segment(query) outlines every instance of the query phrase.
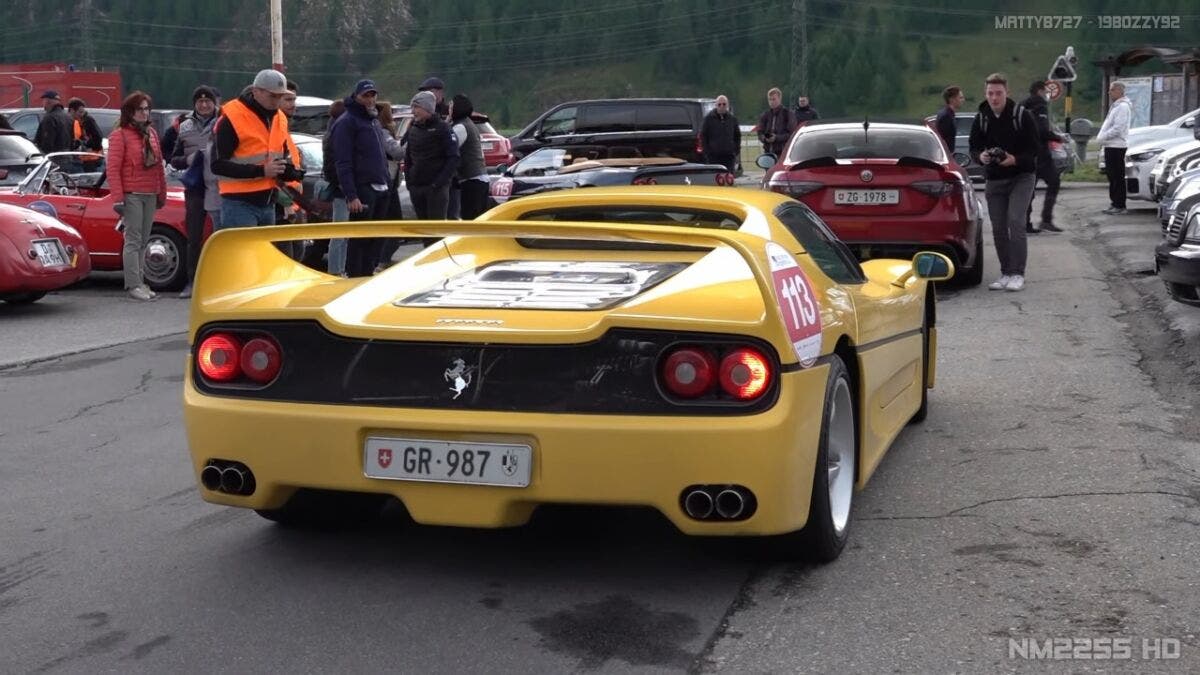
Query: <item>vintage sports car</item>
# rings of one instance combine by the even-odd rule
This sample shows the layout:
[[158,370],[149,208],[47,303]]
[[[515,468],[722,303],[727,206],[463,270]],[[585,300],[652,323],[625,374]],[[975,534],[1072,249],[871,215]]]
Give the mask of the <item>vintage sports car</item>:
[[[195,474],[205,501],[255,509],[265,518],[291,525],[332,525],[372,518],[389,498],[399,499],[417,523],[477,527],[519,526],[543,503],[652,506],[688,535],[779,536],[788,551],[830,561],[846,542],[853,491],[863,486],[906,423],[924,418],[937,355],[934,281],[950,278],[953,264],[939,253],[859,264],[808,207],[780,194],[746,189],[652,186],[559,191],[511,201],[472,221],[368,223],[226,230],[215,234],[203,252],[190,318],[190,361],[184,383],[184,419]],[[373,278],[340,279],[301,265],[282,255],[272,242],[310,237],[446,237]]]
[[0,203],[0,300],[13,304],[28,304],[41,299],[46,293],[72,284],[87,276],[91,269],[87,246],[79,232],[45,212],[53,212],[51,207],[44,203],[33,205],[42,211]]
[[[50,154],[13,189],[0,189],[0,202],[25,206],[35,202],[47,202],[53,206],[60,220],[79,231],[86,240],[93,270],[121,270],[123,265],[121,254],[123,235],[115,228],[120,217],[112,210],[116,198],[109,193],[102,156],[93,154],[70,152]],[[187,282],[186,249],[187,244],[184,196],[182,190],[168,186],[167,205],[156,213],[154,226],[143,253],[144,278],[149,287],[156,291],[177,290]]]
[[853,123],[817,120],[805,124],[795,132],[780,159],[768,154],[760,157],[757,163],[764,169],[763,188],[791,196],[811,207],[862,260],[877,257],[908,257],[921,250],[937,251],[949,256],[959,270],[957,280],[968,287],[980,284],[984,270],[983,209],[965,170],[947,154],[941,138],[925,125],[869,122]]
[[546,147],[534,151],[510,167],[503,167],[500,175],[490,176],[489,201],[493,205],[512,199],[553,190],[599,186],[672,184],[733,186],[737,178],[723,166],[688,162],[682,159],[667,157],[613,156],[612,151],[618,148],[592,147]]

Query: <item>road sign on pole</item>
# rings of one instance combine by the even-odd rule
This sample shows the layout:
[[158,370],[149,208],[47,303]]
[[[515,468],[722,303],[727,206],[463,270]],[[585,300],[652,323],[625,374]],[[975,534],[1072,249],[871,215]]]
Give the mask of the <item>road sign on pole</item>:
[[1061,82],[1073,82],[1076,78],[1076,73],[1074,68],[1070,63],[1066,55],[1060,55],[1056,60],[1046,80],[1051,80]]
[[1050,80],[1045,83],[1048,94],[1051,100],[1056,100],[1061,97],[1063,91],[1063,87],[1058,81]]

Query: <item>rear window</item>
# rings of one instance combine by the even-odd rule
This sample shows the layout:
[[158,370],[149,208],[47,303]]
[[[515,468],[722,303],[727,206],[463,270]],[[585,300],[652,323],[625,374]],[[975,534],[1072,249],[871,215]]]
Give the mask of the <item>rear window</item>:
[[736,230],[742,225],[741,219],[732,214],[722,212],[698,209],[622,206],[599,206],[577,207],[529,212],[520,216],[521,220],[615,223],[629,223],[657,225],[708,228],[713,229]]
[[0,136],[0,160],[26,161],[26,159],[35,156],[41,156],[41,151],[30,141],[22,136],[14,134],[5,134]]
[[903,157],[913,157],[941,163],[946,161],[941,145],[933,132],[925,128],[910,128],[868,129],[865,133],[862,128],[820,129],[800,134],[796,137],[788,154],[788,163],[792,164],[820,157],[832,157],[836,159],[869,159],[873,158],[896,159]]
[[691,130],[693,126],[692,119],[687,106],[668,104],[643,104],[636,107],[636,125],[639,130],[651,131],[670,130]]
[[576,128],[577,133],[597,133],[630,132],[635,129],[635,113],[632,107],[625,105],[589,105],[582,106]]
[[973,124],[974,116],[956,116],[955,120],[956,130],[956,135],[961,136],[969,136],[971,128]]
[[88,114],[94,118],[101,133],[107,135],[116,129],[120,114],[119,111],[89,109]]

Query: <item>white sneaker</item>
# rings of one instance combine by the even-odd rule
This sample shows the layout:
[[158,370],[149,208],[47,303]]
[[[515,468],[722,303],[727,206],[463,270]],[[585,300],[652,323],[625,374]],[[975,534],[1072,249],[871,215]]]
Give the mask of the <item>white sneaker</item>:
[[1005,288],[1008,291],[1021,291],[1024,286],[1024,279],[1022,275],[1013,275],[1009,280]]
[[993,282],[987,287],[991,290],[1005,290],[1013,277],[1007,275],[1003,275]]
[[153,299],[153,297],[145,286],[137,286],[127,291],[129,296],[137,300],[144,301],[148,301]]

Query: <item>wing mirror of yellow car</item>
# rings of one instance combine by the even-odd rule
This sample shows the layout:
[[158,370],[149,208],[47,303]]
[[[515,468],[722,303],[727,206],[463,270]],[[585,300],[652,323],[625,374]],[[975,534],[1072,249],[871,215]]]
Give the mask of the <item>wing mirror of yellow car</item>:
[[908,280],[914,276],[929,281],[946,281],[954,276],[955,270],[953,263],[946,255],[940,253],[928,251],[922,251],[913,256],[911,268],[905,272],[892,283],[896,286],[904,287]]

